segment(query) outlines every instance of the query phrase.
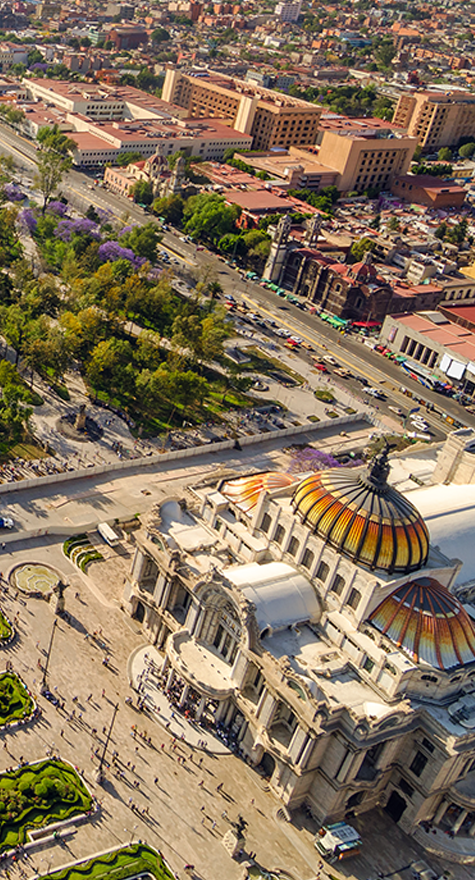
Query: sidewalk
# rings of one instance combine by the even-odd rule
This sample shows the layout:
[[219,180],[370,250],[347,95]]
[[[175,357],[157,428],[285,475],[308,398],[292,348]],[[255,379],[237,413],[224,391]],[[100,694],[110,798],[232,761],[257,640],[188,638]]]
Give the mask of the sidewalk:
[[153,713],[156,719],[170,734],[178,739],[182,739],[189,745],[197,749],[203,749],[213,755],[228,755],[232,752],[219,738],[208,730],[204,731],[199,724],[185,719],[182,713],[171,705],[163,691],[159,688],[156,674],[149,669],[149,662],[152,661],[156,669],[160,671],[163,665],[163,656],[154,646],[148,645],[139,649],[130,656],[128,665],[129,679],[137,690],[140,683],[144,686],[141,694],[144,698],[147,706]]

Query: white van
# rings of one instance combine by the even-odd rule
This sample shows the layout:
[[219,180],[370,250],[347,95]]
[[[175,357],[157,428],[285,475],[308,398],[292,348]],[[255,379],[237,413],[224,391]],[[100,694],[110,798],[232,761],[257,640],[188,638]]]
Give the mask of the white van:
[[343,821],[327,825],[321,826],[314,839],[314,844],[319,853],[330,863],[344,859],[351,856],[359,854],[362,842],[358,833],[354,828]]

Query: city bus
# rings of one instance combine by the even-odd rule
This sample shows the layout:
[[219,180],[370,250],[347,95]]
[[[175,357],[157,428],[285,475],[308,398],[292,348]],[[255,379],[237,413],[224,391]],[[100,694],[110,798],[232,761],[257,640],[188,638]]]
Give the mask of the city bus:
[[107,544],[112,547],[118,545],[120,540],[119,537],[114,530],[110,527],[108,523],[105,522],[98,524],[97,529],[98,533]]

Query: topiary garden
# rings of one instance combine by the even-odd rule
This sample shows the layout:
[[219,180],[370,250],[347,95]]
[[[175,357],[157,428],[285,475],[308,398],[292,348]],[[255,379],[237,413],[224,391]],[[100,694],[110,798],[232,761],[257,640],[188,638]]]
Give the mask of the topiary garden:
[[134,843],[71,865],[57,871],[50,872],[47,880],[92,880],[104,880],[112,877],[116,880],[125,880],[129,878],[147,875],[158,880],[174,880],[174,875],[163,859],[159,852],[146,844]]
[[82,780],[72,766],[62,761],[46,760],[33,764],[28,764],[0,774],[0,853],[27,842],[28,831],[46,827],[90,811],[93,805],[93,799]]
[[11,640],[14,634],[13,626],[5,615],[0,611],[0,645],[7,643]]
[[0,727],[16,722],[28,720],[35,710],[35,704],[29,692],[24,684],[21,680],[15,673],[5,672],[0,675]]

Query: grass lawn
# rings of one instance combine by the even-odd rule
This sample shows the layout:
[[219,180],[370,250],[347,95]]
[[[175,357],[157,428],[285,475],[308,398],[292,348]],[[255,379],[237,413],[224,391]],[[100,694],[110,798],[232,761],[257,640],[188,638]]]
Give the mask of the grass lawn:
[[0,774],[0,853],[28,840],[27,833],[29,829],[40,829],[91,810],[93,799],[72,766],[61,761],[46,760],[35,764],[18,768]]
[[174,880],[174,876],[164,863],[158,852],[145,844],[131,844],[115,851],[103,854],[57,871],[50,872],[47,877],[53,880],[93,880],[104,880],[108,878],[112,880],[123,880],[141,874],[148,873],[158,880]]
[[242,364],[243,371],[250,371],[262,374],[267,375],[277,369],[279,372],[288,374],[297,384],[302,384],[304,380],[301,375],[290,368],[277,357],[273,357],[264,353],[256,347],[252,346],[245,348],[245,352],[251,359],[246,363]]
[[48,453],[43,448],[32,443],[25,442],[21,442],[12,447],[9,454],[11,459],[20,458],[27,460],[34,460],[48,457]]
[[25,686],[21,680],[13,673],[5,672],[0,675],[0,727],[11,721],[18,721],[30,716],[34,708],[34,703]]

